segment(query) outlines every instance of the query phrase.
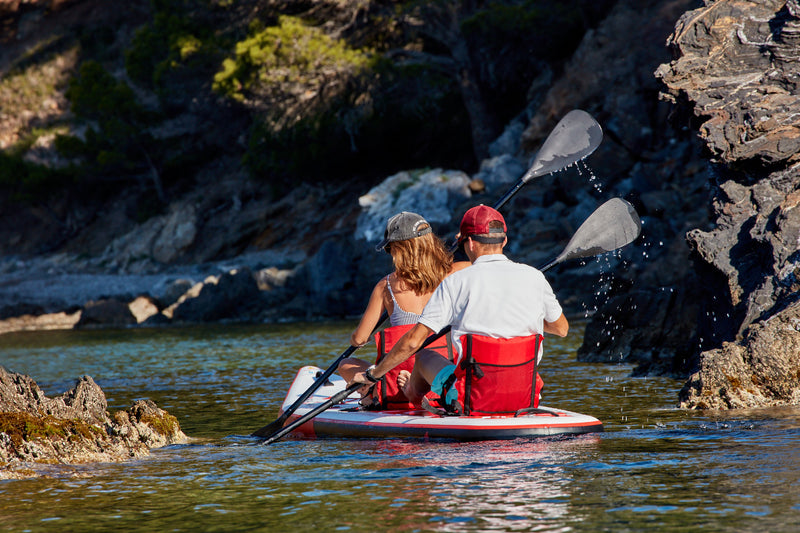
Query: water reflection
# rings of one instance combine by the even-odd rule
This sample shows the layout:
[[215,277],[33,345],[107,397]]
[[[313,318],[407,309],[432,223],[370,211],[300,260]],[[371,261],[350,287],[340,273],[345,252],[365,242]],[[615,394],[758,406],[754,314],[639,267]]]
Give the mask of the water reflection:
[[[570,513],[570,496],[568,490],[572,483],[571,476],[565,466],[579,459],[590,449],[596,449],[601,440],[597,435],[552,439],[519,439],[511,441],[490,441],[471,443],[434,443],[393,440],[379,442],[374,448],[382,467],[369,477],[393,485],[402,480],[398,487],[403,498],[396,499],[393,507],[386,508],[380,518],[394,523],[400,514],[407,521],[416,522],[421,519],[438,531],[462,531],[468,523],[471,529],[486,530],[532,530],[562,522]],[[423,515],[409,514],[406,508],[411,501],[425,501],[428,505]]]

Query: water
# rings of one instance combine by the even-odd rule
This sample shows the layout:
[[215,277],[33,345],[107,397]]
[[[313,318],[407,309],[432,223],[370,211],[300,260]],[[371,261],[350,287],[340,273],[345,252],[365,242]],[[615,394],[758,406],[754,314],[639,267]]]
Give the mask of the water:
[[247,435],[273,419],[297,368],[310,362],[326,368],[345,348],[353,323],[267,326],[222,326],[182,329],[80,332],[42,332],[0,336],[0,365],[33,376],[48,395],[61,394],[82,374],[91,375],[108,395],[110,411],[127,408],[133,399],[149,397],[176,416],[193,442],[154,450],[148,458],[122,463],[43,467],[46,478],[0,481],[0,529],[12,531],[525,531],[796,531],[800,522],[799,409],[781,409],[726,413],[685,412],[674,408],[681,382],[665,378],[631,378],[629,366],[577,363],[574,354],[581,339],[580,324],[565,341],[548,337],[546,357],[541,368],[546,384],[543,403],[597,416],[605,422],[605,433],[578,437],[468,443],[399,440],[284,440],[265,448]]

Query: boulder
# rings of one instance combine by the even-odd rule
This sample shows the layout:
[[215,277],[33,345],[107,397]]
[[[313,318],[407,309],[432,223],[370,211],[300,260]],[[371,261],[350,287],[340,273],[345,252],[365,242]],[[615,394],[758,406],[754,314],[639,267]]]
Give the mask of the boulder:
[[97,301],[90,301],[84,306],[79,320],[75,325],[75,329],[105,327],[122,327],[136,324],[137,320],[126,302],[115,299],[106,299]]
[[471,180],[464,172],[438,169],[428,171],[412,172],[404,171],[389,177],[360,197],[358,202],[362,209],[358,219],[355,237],[366,240],[370,243],[377,243],[383,237],[387,220],[400,211],[410,211],[420,214],[433,225],[441,225],[449,223],[454,215],[454,207],[471,197],[470,184]]
[[749,161],[771,166],[777,164],[787,166],[800,160],[800,122],[796,115],[800,97],[795,89],[800,58],[796,52],[800,41],[800,10],[797,0],[763,0],[752,2],[733,0],[719,0],[683,14],[667,44],[678,52],[678,58],[659,67],[655,74],[669,87],[668,99],[690,101],[695,113],[703,122],[698,131],[717,160],[727,163]]
[[681,406],[695,408],[736,408],[797,403],[800,398],[790,383],[787,365],[797,364],[787,347],[798,347],[790,315],[800,299],[798,276],[800,269],[800,169],[800,120],[796,117],[800,99],[795,88],[800,66],[800,58],[796,53],[800,31],[800,6],[796,0],[763,0],[756,2],[720,0],[686,13],[678,22],[668,42],[676,59],[659,67],[656,74],[667,86],[666,98],[691,110],[700,122],[699,133],[715,160],[714,179],[711,183],[713,228],[688,231],[687,238],[699,280],[695,296],[703,305],[697,320],[697,345],[699,368],[681,393]]
[[138,324],[145,322],[149,318],[159,313],[158,303],[155,299],[148,296],[140,296],[128,303],[128,308]]
[[247,268],[228,272],[221,275],[216,279],[210,279],[199,287],[196,296],[180,299],[172,311],[172,320],[178,322],[204,322],[224,320],[237,320],[241,321],[252,320],[254,316],[260,309],[260,292],[256,281],[251,271]]
[[0,366],[0,479],[37,475],[37,465],[68,464],[120,461],[148,455],[150,449],[187,440],[176,418],[149,400],[136,400],[127,411],[119,411],[110,415],[107,411],[107,401],[102,389],[88,376],[81,377],[72,389],[57,397],[48,398],[29,376],[11,372]]
[[721,348],[707,351],[702,356],[699,371],[693,374],[679,393],[680,407],[690,409],[721,409],[763,407],[800,404],[800,380],[798,375],[800,367],[800,301],[766,320],[753,324],[747,331],[741,342],[724,344]]

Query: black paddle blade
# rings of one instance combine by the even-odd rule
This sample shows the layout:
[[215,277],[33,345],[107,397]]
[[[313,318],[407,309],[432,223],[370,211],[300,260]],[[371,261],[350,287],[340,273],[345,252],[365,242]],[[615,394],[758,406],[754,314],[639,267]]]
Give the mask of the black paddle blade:
[[600,206],[590,215],[578,229],[561,254],[548,267],[566,260],[580,258],[590,257],[619,249],[634,241],[641,234],[641,221],[639,215],[630,203],[620,198],[613,198]]
[[522,180],[526,182],[531,179],[561,170],[591,154],[600,144],[603,138],[603,132],[601,127],[590,114],[581,110],[573,110],[568,113],[556,126],[547,138],[536,156],[532,165]]
[[272,435],[278,431],[282,428],[286,418],[280,416],[280,418],[265,426],[253,432],[251,436],[263,438],[266,438]]

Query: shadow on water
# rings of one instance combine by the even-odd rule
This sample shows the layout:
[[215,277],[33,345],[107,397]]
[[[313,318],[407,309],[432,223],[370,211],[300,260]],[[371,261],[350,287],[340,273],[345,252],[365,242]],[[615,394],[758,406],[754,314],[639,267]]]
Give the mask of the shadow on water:
[[[110,410],[127,408],[134,398],[149,397],[176,416],[193,442],[156,450],[147,458],[124,463],[43,467],[47,477],[0,482],[0,529],[18,531],[80,530],[281,531],[396,529],[402,531],[697,531],[793,531],[800,518],[796,445],[800,432],[797,409],[719,413],[686,412],[675,409],[680,382],[666,378],[631,378],[629,366],[579,363],[574,355],[580,340],[580,324],[567,340],[549,339],[541,371],[546,383],[543,403],[597,416],[605,423],[605,433],[571,437],[465,443],[404,440],[286,440],[263,447],[248,433],[273,420],[297,368],[308,363],[326,367],[344,350],[352,323],[267,326],[226,326],[157,330],[49,332],[0,336],[0,365],[32,376],[49,395],[62,393],[79,375],[90,374],[106,392]],[[371,357],[374,348],[363,348],[362,355]]]

